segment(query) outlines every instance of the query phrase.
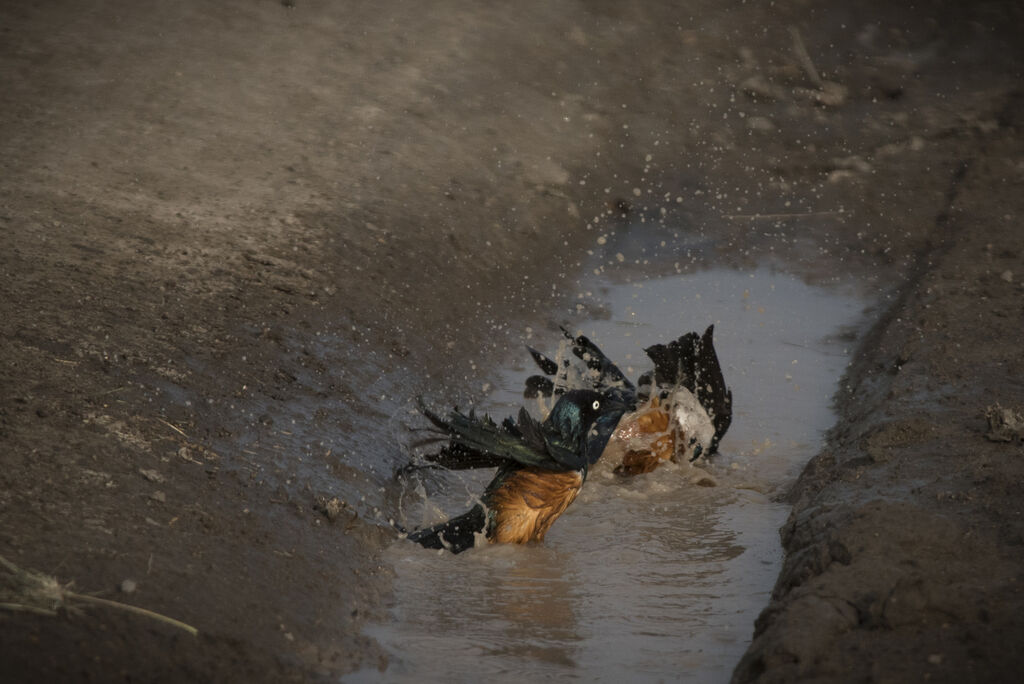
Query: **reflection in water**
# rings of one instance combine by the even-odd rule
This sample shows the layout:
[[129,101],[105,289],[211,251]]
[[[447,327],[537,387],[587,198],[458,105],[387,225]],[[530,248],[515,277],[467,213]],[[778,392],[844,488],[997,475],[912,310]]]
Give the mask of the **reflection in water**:
[[[498,616],[506,622],[505,635],[509,642],[488,650],[488,655],[523,659],[570,667],[574,665],[571,645],[577,641],[575,616],[573,612],[573,594],[570,581],[566,577],[565,566],[558,562],[556,557],[555,562],[542,565],[527,564],[510,566],[507,573],[492,575],[487,587],[481,620]],[[542,643],[536,638],[544,634]]]
[[[823,431],[834,421],[829,402],[847,360],[840,329],[856,322],[862,304],[854,297],[810,287],[788,276],[761,269],[753,272],[715,271],[630,284],[593,281],[581,295],[588,309],[612,311],[610,318],[582,322],[578,328],[592,338],[634,378],[649,366],[641,348],[716,323],[716,346],[734,396],[734,421],[705,477],[719,486],[697,486],[694,467],[672,464],[629,480],[616,479],[608,466],[592,471],[580,497],[556,523],[541,546],[487,546],[456,556],[398,542],[384,556],[397,569],[391,620],[368,630],[390,654],[386,680],[517,681],[525,677],[613,681],[726,681],[751,638],[754,619],[765,604],[782,560],[777,531],[788,509],[772,500],[816,450]],[[501,415],[519,406],[523,377],[532,370],[527,365],[498,379],[491,412]],[[479,488],[463,474],[445,475],[458,500]],[[349,681],[377,681],[381,674],[375,671],[351,675]],[[529,343],[542,347],[559,342],[554,337]],[[447,513],[461,513],[464,501],[457,501]],[[445,498],[430,495],[429,506]]]
[[[368,631],[393,652],[388,677],[393,680],[419,680],[429,671],[465,681],[509,675],[537,676],[560,671],[570,672],[577,668],[577,648],[581,640],[577,630],[578,595],[565,554],[542,546],[518,547],[498,545],[453,556],[447,553],[427,552],[410,544],[395,544],[385,555],[396,566],[394,623],[373,628]],[[366,681],[377,680],[379,672],[367,675]]]

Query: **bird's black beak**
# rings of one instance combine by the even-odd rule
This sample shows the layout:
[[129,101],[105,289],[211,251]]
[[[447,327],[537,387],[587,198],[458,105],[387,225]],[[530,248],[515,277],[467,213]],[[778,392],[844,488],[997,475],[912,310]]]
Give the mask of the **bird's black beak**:
[[617,400],[612,400],[607,402],[606,402],[602,410],[602,414],[614,414],[618,413],[620,417],[625,413],[632,409],[627,403]]
[[603,406],[601,414],[591,426],[586,443],[586,460],[591,464],[595,463],[603,452],[612,434],[615,430],[621,417],[629,410],[625,403],[614,401],[610,401]]

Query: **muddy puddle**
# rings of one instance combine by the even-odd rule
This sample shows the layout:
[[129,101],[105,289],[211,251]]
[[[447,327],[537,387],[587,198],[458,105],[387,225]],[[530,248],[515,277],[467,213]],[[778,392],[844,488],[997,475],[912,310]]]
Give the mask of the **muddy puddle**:
[[[848,359],[866,303],[848,285],[811,286],[779,270],[764,266],[755,270],[713,270],[630,283],[597,274],[581,284],[578,310],[595,314],[577,319],[577,331],[587,334],[634,378],[649,366],[641,348],[716,324],[716,346],[735,399],[734,420],[717,456],[701,470],[675,464],[627,481],[598,464],[577,502],[557,522],[541,546],[487,546],[454,556],[399,541],[384,551],[384,561],[395,568],[394,597],[387,619],[367,629],[389,654],[387,681],[416,681],[429,674],[453,681],[519,681],[525,678],[578,679],[588,681],[726,681],[751,639],[754,619],[766,603],[783,558],[777,532],[789,508],[775,500],[819,447],[823,433],[835,421],[830,402]],[[407,485],[395,507],[405,524],[417,525],[462,512],[472,505],[492,473],[434,473]],[[534,370],[524,349],[519,366],[495,378],[489,399],[477,408],[501,417],[521,406],[522,380]],[[533,332],[529,344],[552,353],[559,343],[557,334]],[[382,674],[375,670],[351,674],[344,682],[378,681]]]

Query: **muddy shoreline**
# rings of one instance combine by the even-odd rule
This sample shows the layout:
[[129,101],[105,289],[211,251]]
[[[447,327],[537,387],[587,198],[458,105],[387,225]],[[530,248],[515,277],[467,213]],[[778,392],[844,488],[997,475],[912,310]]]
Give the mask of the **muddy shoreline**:
[[[571,320],[579,268],[604,234],[627,234],[631,221],[664,222],[667,250],[705,245],[683,268],[754,264],[770,256],[809,280],[849,276],[874,285],[883,301],[836,398],[842,418],[792,491],[793,513],[783,532],[787,562],[735,680],[1000,680],[1021,669],[1023,526],[1019,498],[1024,458],[1020,441],[991,441],[984,412],[991,406],[1023,408],[1021,186],[1024,175],[1021,10],[1011,3],[931,3],[913,10],[872,2],[854,9],[834,2],[694,3],[685,10],[630,2],[488,7],[446,1],[427,14],[414,4],[300,2],[184,3],[148,10],[126,2],[0,8],[0,192],[2,355],[0,366],[0,555],[90,593],[146,607],[197,626],[199,637],[114,611],[0,612],[0,663],[19,681],[312,681],[375,665],[384,656],[360,629],[388,603],[390,575],[376,557],[392,535],[375,520],[385,504],[389,463],[391,419],[417,392],[461,399],[478,395],[491,367],[519,349],[525,334]],[[340,515],[327,515],[324,501],[344,501]]]

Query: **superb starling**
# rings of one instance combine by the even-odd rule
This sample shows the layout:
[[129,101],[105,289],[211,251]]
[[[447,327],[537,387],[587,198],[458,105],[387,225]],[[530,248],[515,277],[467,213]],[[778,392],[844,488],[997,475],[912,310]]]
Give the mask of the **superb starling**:
[[426,457],[433,465],[453,469],[497,467],[498,471],[476,506],[466,513],[443,523],[409,533],[408,538],[428,548],[447,548],[456,554],[475,545],[478,534],[493,543],[522,543],[542,540],[550,527],[577,496],[587,476],[588,468],[599,459],[623,414],[632,407],[605,393],[588,389],[565,391],[559,398],[544,421],[535,420],[523,407],[515,420],[508,418],[499,426],[486,416],[482,419],[453,410],[445,420],[423,407],[423,414],[448,438],[448,444],[438,453]]

